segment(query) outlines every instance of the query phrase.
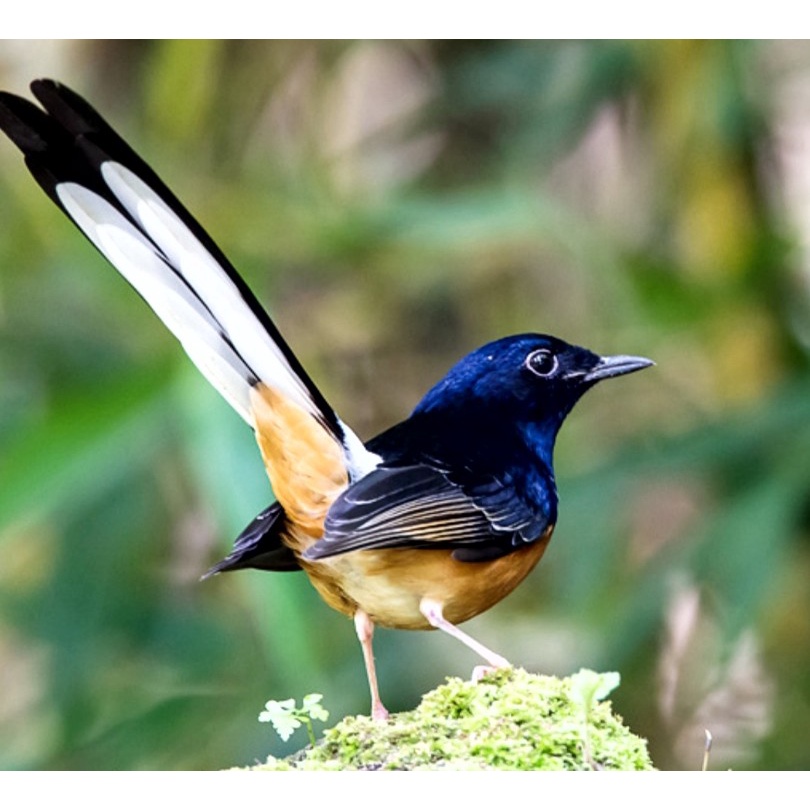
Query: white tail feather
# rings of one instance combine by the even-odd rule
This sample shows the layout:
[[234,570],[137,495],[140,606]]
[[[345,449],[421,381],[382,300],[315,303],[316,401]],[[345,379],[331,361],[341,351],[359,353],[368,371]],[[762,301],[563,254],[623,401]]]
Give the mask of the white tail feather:
[[312,414],[319,413],[306,386],[292,370],[283,354],[247,306],[233,281],[195,237],[182,220],[139,177],[122,165],[109,160],[100,167],[103,178],[117,198],[182,275],[205,303],[257,378],[274,386]]
[[56,187],[59,199],[72,219],[102,253],[139,292],[153,310],[179,340],[190,357],[206,377],[244,419],[250,424],[248,368],[223,338],[216,321],[182,280],[156,251],[154,246],[128,222],[124,216],[99,195],[75,183],[63,183]]
[[[182,221],[144,182],[123,165],[108,160],[101,167],[101,174],[115,196],[143,230],[143,234],[111,204],[96,193],[74,182],[65,182],[55,186],[60,201],[74,222],[140,294],[177,338],[197,367],[248,424],[255,428],[250,401],[250,386],[257,379],[284,393],[315,418],[322,416],[308,389],[243,298],[231,278]],[[347,467],[352,480],[361,477],[379,463],[379,457],[367,451],[361,440],[340,420]]]

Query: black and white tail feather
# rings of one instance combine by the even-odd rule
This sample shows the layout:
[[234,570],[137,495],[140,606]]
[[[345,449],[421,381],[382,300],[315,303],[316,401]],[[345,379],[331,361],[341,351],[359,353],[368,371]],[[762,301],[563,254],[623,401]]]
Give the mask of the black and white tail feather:
[[282,392],[311,415],[342,444],[349,480],[357,480],[376,465],[377,459],[333,411],[292,352],[261,305],[214,242],[155,173],[88,103],[68,88],[51,80],[36,80],[30,87],[45,111],[28,101],[7,93],[0,93],[0,126],[24,154],[26,163],[37,182],[138,292],[180,341],[194,363],[244,420],[254,428],[250,404],[250,388],[261,381]]

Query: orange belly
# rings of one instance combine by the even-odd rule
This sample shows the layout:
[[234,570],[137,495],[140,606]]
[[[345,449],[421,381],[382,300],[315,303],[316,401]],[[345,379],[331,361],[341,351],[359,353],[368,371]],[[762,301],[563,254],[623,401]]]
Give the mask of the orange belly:
[[432,629],[418,607],[425,596],[442,604],[444,617],[453,624],[461,623],[487,610],[511,592],[530,572],[541,558],[550,539],[554,527],[550,527],[541,539],[510,554],[492,561],[476,563],[456,561],[447,549],[392,549],[352,552],[316,562],[302,561],[302,565],[314,586],[329,605],[350,616],[359,608],[366,612],[375,624],[396,629]]

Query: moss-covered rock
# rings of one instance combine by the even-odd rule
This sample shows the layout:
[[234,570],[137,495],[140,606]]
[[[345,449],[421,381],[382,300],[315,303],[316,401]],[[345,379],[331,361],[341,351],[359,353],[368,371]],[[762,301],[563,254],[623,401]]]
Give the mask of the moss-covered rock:
[[535,675],[519,670],[500,670],[475,683],[453,678],[426,695],[415,710],[394,715],[384,724],[362,716],[348,717],[324,733],[322,741],[283,761],[272,757],[259,770],[586,770],[652,770],[646,742],[630,732],[602,699],[618,681],[618,675],[600,675],[584,670],[566,679]]

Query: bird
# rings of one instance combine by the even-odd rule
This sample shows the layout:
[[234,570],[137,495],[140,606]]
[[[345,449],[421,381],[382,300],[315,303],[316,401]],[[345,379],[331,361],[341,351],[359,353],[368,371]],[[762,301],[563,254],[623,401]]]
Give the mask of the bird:
[[603,356],[545,333],[522,333],[494,340],[464,356],[422,398],[407,418],[364,443],[334,411],[252,292],[214,241],[156,174],[84,98],[56,80],[38,78],[29,85],[38,104],[8,92],[0,92],[0,128],[23,153],[26,166],[37,183],[134,288],[174,334],[192,361],[254,432],[275,499],[236,538],[232,551],[202,577],[245,568],[304,572],[327,605],[353,619],[367,674],[372,717],[383,722],[388,716],[377,681],[372,643],[375,626],[412,630],[441,630],[476,652],[490,669],[510,666],[509,661],[460,629],[459,625],[491,608],[519,585],[542,558],[558,519],[558,496],[553,467],[554,441],[564,420],[581,396],[598,382],[655,365],[645,357],[625,355]]

